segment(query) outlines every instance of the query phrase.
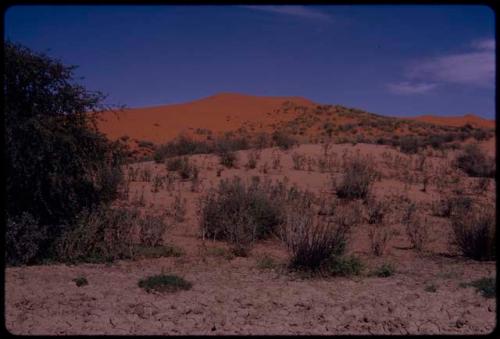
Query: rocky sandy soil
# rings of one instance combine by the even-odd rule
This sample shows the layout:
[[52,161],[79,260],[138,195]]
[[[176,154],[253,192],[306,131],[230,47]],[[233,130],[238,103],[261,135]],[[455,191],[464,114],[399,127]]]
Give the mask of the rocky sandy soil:
[[[221,179],[236,176],[248,179],[254,176],[289,181],[318,194],[330,194],[330,174],[320,172],[315,164],[300,170],[293,169],[292,154],[297,152],[313,159],[320,157],[323,151],[320,145],[303,145],[286,152],[270,149],[263,150],[256,169],[244,169],[248,151],[239,152],[239,169],[224,169],[219,177],[215,174],[220,166],[215,155],[199,155],[190,157],[199,166],[201,182],[193,192],[191,182],[176,180],[173,190],[163,189],[156,193],[151,190],[151,182],[131,181],[128,203],[132,204],[142,194],[146,203],[141,208],[154,212],[167,208],[177,194],[186,200],[187,212],[183,222],[174,224],[165,235],[165,241],[182,248],[184,256],[132,261],[120,261],[113,264],[53,265],[7,268],[5,278],[5,318],[7,330],[15,334],[376,334],[482,334],[491,332],[496,327],[496,301],[482,296],[472,288],[459,286],[479,278],[496,276],[495,262],[479,262],[463,258],[449,246],[450,226],[448,219],[432,216],[431,203],[449,194],[459,186],[462,192],[491,203],[495,201],[495,183],[492,179],[485,193],[475,194],[475,180],[453,171],[450,164],[453,154],[428,154],[426,169],[431,177],[426,193],[422,191],[421,173],[416,169],[417,157],[405,155],[387,146],[359,145],[333,145],[329,151],[334,161],[332,176],[341,176],[341,160],[357,153],[373,158],[382,178],[374,184],[373,191],[377,198],[396,199],[402,194],[419,203],[419,210],[431,226],[431,238],[424,252],[420,253],[411,248],[403,227],[395,217],[390,226],[395,231],[385,253],[380,258],[371,254],[365,225],[355,226],[347,252],[359,256],[366,267],[362,275],[352,277],[308,278],[286,270],[288,253],[278,239],[257,242],[248,257],[225,258],[215,255],[213,248],[226,248],[228,244],[200,239],[198,226],[197,199]],[[192,289],[169,294],[147,293],[137,286],[139,279],[162,272],[176,274],[193,283]],[[395,265],[395,274],[386,278],[373,276],[369,273],[384,262]],[[133,165],[142,169],[150,168],[154,175],[166,174],[165,166],[150,162]],[[273,267],[263,269],[259,263],[264,256],[272,257],[276,263]],[[72,280],[79,276],[85,276],[90,284],[78,288]],[[482,145],[490,154],[494,154],[494,140]],[[281,164],[273,170],[272,161],[279,154]],[[266,162],[269,168],[265,174],[262,168]]]

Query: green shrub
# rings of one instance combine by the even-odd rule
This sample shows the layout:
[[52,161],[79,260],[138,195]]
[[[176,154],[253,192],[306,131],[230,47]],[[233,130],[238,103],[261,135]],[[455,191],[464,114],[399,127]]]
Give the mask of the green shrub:
[[375,270],[374,270],[373,274],[379,277],[388,277],[393,275],[395,271],[395,269],[393,265],[389,263],[385,263],[383,264]]
[[267,255],[264,256],[258,260],[257,265],[258,268],[261,269],[274,269],[276,266],[277,265],[274,259],[271,257]]
[[179,156],[198,154],[204,154],[213,153],[215,149],[214,145],[209,143],[205,141],[197,141],[190,138],[184,135],[179,135],[177,138],[171,141],[156,148],[154,155],[154,158],[160,161],[167,158]]
[[475,287],[477,292],[479,292],[486,298],[494,298],[496,295],[496,279],[494,278],[486,277],[474,281],[466,285],[470,286]]
[[172,293],[181,290],[188,290],[192,288],[192,283],[182,278],[175,275],[167,275],[161,274],[148,277],[149,278],[142,279],[138,282],[138,286],[144,290],[149,293],[153,291],[164,293]]
[[352,256],[347,256],[331,255],[324,263],[323,268],[329,275],[338,276],[347,276],[358,275],[363,271],[364,265],[358,257]]
[[73,278],[73,282],[75,282],[76,286],[79,287],[83,286],[88,285],[88,282],[86,278],[84,277],[78,277],[74,279]]
[[[59,61],[34,52],[27,48],[7,41],[4,45],[4,106],[6,179],[6,213],[11,221],[6,227],[28,227],[24,230],[13,230],[13,233],[25,234],[18,239],[37,238],[34,257],[13,259],[19,264],[26,260],[32,263],[50,256],[49,249],[60,235],[82,210],[113,201],[118,195],[117,189],[122,180],[121,166],[123,162],[124,148],[123,141],[110,142],[97,128],[96,112],[103,109],[102,101],[104,97],[101,93],[88,91],[73,81],[73,67],[65,66]],[[32,222],[18,223],[24,212],[29,213],[40,227],[34,227]],[[10,238],[10,248],[22,248],[23,244],[13,244],[17,238]],[[43,228],[47,228],[46,237],[42,240],[37,233]],[[29,237],[28,232],[36,232]]]
[[152,247],[150,246],[139,245],[134,247],[135,258],[149,258],[172,257],[181,257],[184,253],[181,249],[175,246],[167,245],[157,245]]
[[39,224],[37,220],[35,220],[33,216],[25,212],[20,217],[8,218],[5,236],[6,236],[6,246],[5,248],[6,262],[11,265],[20,265],[32,263],[37,257],[40,246],[46,238],[46,232]]
[[424,289],[426,292],[433,293],[437,292],[437,286],[433,284],[429,284],[431,285],[427,285]]

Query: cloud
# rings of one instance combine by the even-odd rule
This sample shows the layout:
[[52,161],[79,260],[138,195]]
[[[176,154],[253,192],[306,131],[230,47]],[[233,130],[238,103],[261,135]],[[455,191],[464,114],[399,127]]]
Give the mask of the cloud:
[[482,40],[477,40],[472,43],[471,46],[472,47],[475,49],[486,50],[494,51],[495,50],[495,46],[496,44],[494,39],[480,39]]
[[428,60],[412,66],[408,72],[410,78],[416,80],[422,80],[438,82],[468,85],[483,87],[490,87],[494,85],[495,69],[495,55],[494,51],[480,51],[476,52],[448,55]]
[[482,39],[474,41],[470,44],[469,51],[458,53],[453,53],[415,61],[409,64],[404,75],[405,81],[395,84],[388,85],[388,88],[391,92],[399,94],[412,94],[425,93],[439,85],[444,84],[454,84],[484,88],[489,88],[494,87],[495,81],[495,39]]
[[319,10],[313,9],[309,6],[299,5],[248,5],[242,7],[248,8],[253,10],[257,10],[284,15],[306,18],[311,19],[315,19],[329,21],[331,20],[331,16]]
[[403,82],[388,84],[387,86],[390,92],[397,94],[420,94],[425,93],[435,88],[438,85],[434,83],[415,83],[404,81]]

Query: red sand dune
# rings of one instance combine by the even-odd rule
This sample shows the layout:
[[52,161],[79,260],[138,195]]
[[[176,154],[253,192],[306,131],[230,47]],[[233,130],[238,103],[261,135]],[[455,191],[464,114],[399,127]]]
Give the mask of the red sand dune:
[[[152,107],[127,109],[119,113],[109,112],[104,112],[98,126],[100,130],[113,140],[126,135],[133,139],[151,141],[155,143],[163,143],[175,137],[180,133],[184,132],[189,133],[191,129],[202,128],[211,130],[215,133],[236,130],[242,126],[244,122],[262,123],[264,127],[277,121],[276,114],[271,114],[275,110],[282,107],[283,103],[289,101],[299,106],[313,107],[318,104],[301,97],[277,97],[255,96],[231,93],[221,93],[216,95],[200,99],[192,102]],[[469,114],[461,117],[441,117],[426,115],[415,117],[410,119],[428,122],[441,125],[460,126],[468,123],[477,127],[495,127],[495,121],[485,119]],[[296,113],[291,112],[284,115],[279,114],[281,119],[291,119],[295,118]]]
[[280,107],[287,100],[299,105],[307,106],[315,104],[305,98],[297,97],[270,97],[256,96],[228,93],[222,93],[188,103],[142,108],[127,109],[117,114],[110,112],[103,113],[103,121],[99,123],[99,129],[113,140],[127,134],[130,138],[147,140],[157,143],[162,143],[173,138],[182,132],[188,132],[189,128],[203,128],[218,132],[238,129],[244,121],[253,121],[270,122],[273,118],[265,114]]

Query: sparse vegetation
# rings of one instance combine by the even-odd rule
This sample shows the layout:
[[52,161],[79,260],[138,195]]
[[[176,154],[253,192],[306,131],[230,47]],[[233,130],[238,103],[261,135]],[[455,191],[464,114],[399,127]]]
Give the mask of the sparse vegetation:
[[69,231],[65,232],[56,245],[55,249],[57,256],[61,260],[71,262],[104,262],[135,257],[135,245],[141,245],[153,247],[158,245],[163,241],[162,237],[167,227],[161,216],[149,216],[141,217],[139,211],[135,210],[102,207],[95,210],[82,212],[76,221],[76,226]]
[[473,281],[469,283],[463,283],[462,282],[461,287],[475,287],[476,291],[481,293],[485,298],[494,298],[496,295],[496,279],[493,277],[483,277],[485,278],[478,279]]
[[271,192],[258,181],[254,181],[248,185],[243,182],[240,178],[234,176],[233,180],[222,180],[219,184],[218,188],[207,193],[201,200],[201,221],[200,226],[204,237],[216,239],[224,239],[239,247],[244,247],[250,245],[253,241],[264,237],[275,231],[276,226],[280,224],[282,219],[281,208],[278,201],[272,198]]
[[373,275],[380,277],[388,277],[393,275],[395,271],[395,269],[393,265],[389,263],[385,263],[373,271]]
[[470,144],[465,147],[463,152],[457,157],[456,162],[456,166],[472,177],[487,177],[491,178],[495,177],[496,168],[495,167],[495,160],[488,156],[484,154],[476,144]]
[[79,287],[83,286],[88,285],[88,280],[84,277],[78,277],[74,279],[73,278],[73,282],[75,282],[76,286]]
[[345,173],[343,179],[337,187],[336,186],[338,198],[351,199],[362,199],[366,198],[375,179],[377,174],[367,161],[361,158],[356,158],[351,160],[346,167]]
[[495,211],[493,206],[482,206],[474,208],[461,210],[452,215],[451,220],[453,232],[452,244],[457,246],[464,256],[477,260],[494,260],[496,257],[496,232]]
[[193,284],[178,276],[174,275],[169,275],[161,274],[148,277],[149,278],[142,279],[138,282],[138,286],[144,290],[149,293],[153,291],[163,293],[171,293],[176,292],[182,290],[190,290]]

